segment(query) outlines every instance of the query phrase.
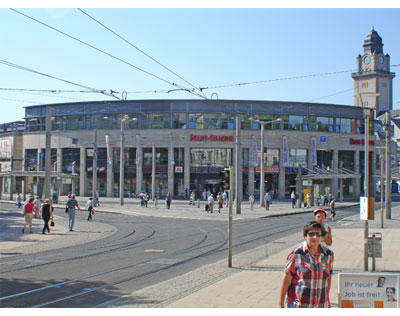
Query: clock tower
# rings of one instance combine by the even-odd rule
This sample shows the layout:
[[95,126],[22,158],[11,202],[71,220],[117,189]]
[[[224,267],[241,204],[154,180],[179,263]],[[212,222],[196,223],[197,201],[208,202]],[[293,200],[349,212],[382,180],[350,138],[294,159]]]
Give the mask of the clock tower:
[[357,106],[375,107],[377,116],[386,111],[391,110],[393,101],[392,96],[392,81],[396,74],[390,72],[390,56],[383,53],[383,46],[382,39],[374,29],[373,27],[372,29],[365,39],[363,46],[363,55],[357,55],[357,72],[351,75],[354,81],[354,105]]

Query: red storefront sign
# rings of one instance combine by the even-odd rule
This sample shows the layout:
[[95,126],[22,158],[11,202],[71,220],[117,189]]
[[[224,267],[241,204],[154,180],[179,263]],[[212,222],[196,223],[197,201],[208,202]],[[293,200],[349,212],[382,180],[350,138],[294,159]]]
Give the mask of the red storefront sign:
[[[350,138],[349,140],[349,144],[354,145],[363,145],[365,144],[365,140],[363,139],[356,139]],[[375,145],[375,141],[374,140],[370,140],[369,142],[369,146],[370,145],[374,146]]]
[[190,137],[190,141],[209,142],[233,142],[234,140],[234,136],[230,136],[212,135],[195,135],[191,134]]
[[[264,172],[267,173],[279,173],[279,168],[264,168]],[[260,170],[260,168],[256,168],[256,172],[259,173],[260,173],[261,168]]]

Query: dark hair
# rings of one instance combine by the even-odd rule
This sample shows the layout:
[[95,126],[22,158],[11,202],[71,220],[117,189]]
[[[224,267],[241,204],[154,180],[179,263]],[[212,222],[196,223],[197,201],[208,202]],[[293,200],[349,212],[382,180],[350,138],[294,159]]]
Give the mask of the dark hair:
[[385,291],[387,291],[387,289],[391,289],[393,292],[393,294],[397,293],[395,292],[395,288],[393,287],[387,287]]
[[319,223],[316,221],[309,221],[303,228],[303,237],[306,237],[309,231],[317,229],[321,231],[323,237],[324,236],[327,234],[327,233],[323,225]]

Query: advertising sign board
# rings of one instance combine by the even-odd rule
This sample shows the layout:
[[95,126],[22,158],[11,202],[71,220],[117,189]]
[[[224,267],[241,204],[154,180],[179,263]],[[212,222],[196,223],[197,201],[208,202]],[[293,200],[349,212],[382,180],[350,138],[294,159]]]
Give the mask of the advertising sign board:
[[339,295],[339,308],[399,308],[399,298],[400,274],[390,273],[339,273],[338,283]]

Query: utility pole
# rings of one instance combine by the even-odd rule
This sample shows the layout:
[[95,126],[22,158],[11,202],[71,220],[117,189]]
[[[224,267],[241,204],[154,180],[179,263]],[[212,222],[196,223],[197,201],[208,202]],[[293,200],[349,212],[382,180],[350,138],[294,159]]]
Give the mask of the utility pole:
[[261,152],[260,171],[260,207],[263,207],[264,205],[264,125],[266,124],[261,124]]
[[45,199],[51,199],[50,193],[51,175],[50,177],[51,171],[51,109],[48,105],[46,108],[45,127],[45,169],[44,190],[44,195]]
[[236,122],[235,153],[235,202],[236,214],[241,214],[241,198],[239,193],[240,189],[239,176],[239,167],[240,169],[239,163],[240,153],[239,146],[240,148],[239,140],[240,120],[240,119],[239,115],[236,115]]
[[120,144],[120,206],[124,205],[124,168],[125,164],[124,145],[124,139],[125,125],[126,119],[122,119],[121,122],[121,128],[120,137],[121,135]]
[[93,150],[93,164],[92,162],[93,167],[93,171],[92,176],[93,174],[92,185],[92,198],[95,204],[97,200],[96,192],[97,190],[97,129],[94,129],[94,133]]
[[382,151],[380,151],[380,170],[381,168],[380,173],[381,174],[380,181],[381,201],[381,228],[384,228],[384,161],[382,153]]
[[[364,168],[365,169],[364,176],[364,196],[369,198],[369,127],[370,109],[364,109],[365,128],[364,129],[365,140],[364,161],[365,161]],[[364,270],[368,272],[368,239],[369,229],[368,218],[364,222]]]
[[391,164],[391,143],[391,126],[390,121],[391,123],[391,118],[390,111],[386,112],[386,136],[385,153],[386,173],[385,171],[386,179],[385,197],[386,219],[391,219]]
[[229,172],[229,211],[228,232],[228,267],[232,268],[232,215],[232,207],[233,183],[233,167],[231,166],[228,168],[224,168],[226,169],[224,170]]

